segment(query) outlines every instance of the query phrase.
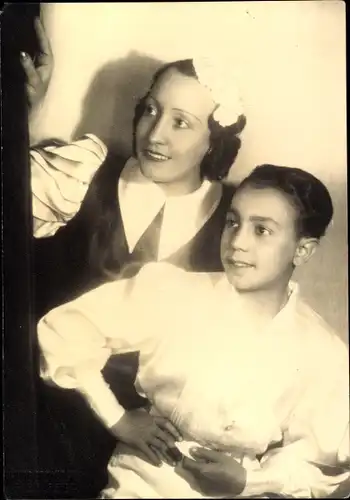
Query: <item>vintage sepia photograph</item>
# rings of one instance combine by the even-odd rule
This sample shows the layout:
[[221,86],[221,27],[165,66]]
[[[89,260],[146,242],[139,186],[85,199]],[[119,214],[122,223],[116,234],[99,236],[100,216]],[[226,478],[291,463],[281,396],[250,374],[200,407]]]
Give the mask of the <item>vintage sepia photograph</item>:
[[346,4],[339,0],[227,2],[61,3],[7,4],[1,15],[1,62],[3,213],[3,370],[4,496],[12,499],[225,498],[350,498],[347,171],[346,54]]

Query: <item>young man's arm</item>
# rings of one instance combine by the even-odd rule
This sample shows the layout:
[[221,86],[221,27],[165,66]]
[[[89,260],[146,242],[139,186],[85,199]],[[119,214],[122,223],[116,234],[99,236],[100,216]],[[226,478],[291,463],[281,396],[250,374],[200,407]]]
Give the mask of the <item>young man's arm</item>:
[[345,347],[337,338],[333,338],[327,349],[327,354],[321,362],[316,358],[315,370],[313,370],[313,360],[310,358],[310,384],[304,395],[304,399],[291,417],[289,427],[286,432],[284,446],[267,452],[261,461],[261,469],[247,473],[247,484],[241,496],[252,496],[260,494],[276,493],[284,496],[322,498],[331,494],[346,481],[350,481],[350,470],[346,463],[346,459],[349,455],[349,444],[344,442],[347,427],[349,423],[349,368],[348,357]]
[[46,381],[64,388],[77,390],[83,394],[91,407],[108,428],[113,425],[124,415],[124,410],[105,381],[101,372],[111,354],[122,353],[139,350],[141,344],[147,347],[147,342],[154,342],[154,338],[157,334],[149,311],[154,311],[154,301],[161,296],[167,297],[163,292],[167,284],[167,272],[155,271],[160,266],[150,264],[143,267],[134,278],[127,280],[120,280],[103,285],[81,296],[75,300],[54,309],[44,316],[38,324],[38,337],[41,350],[41,376]]

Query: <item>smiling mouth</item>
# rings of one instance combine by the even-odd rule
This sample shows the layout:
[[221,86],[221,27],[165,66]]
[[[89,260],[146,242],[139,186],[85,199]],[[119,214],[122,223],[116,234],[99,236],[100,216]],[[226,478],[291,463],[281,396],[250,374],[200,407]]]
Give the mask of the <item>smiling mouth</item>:
[[246,262],[232,259],[228,258],[227,260],[230,265],[236,268],[250,268],[254,267],[253,264],[250,264]]
[[170,157],[157,152],[153,151],[149,149],[145,149],[143,152],[144,156],[149,159],[153,161],[161,162],[166,161],[170,159]]

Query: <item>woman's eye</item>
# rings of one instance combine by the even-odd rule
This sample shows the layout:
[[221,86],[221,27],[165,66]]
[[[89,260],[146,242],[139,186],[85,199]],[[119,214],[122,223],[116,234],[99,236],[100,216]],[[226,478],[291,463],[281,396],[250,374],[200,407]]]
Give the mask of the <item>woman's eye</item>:
[[233,219],[226,219],[226,226],[232,228],[236,228],[238,227],[238,223],[237,220]]
[[188,122],[183,119],[179,118],[177,118],[173,121],[175,121],[175,125],[177,128],[184,129],[189,128],[189,126]]
[[145,114],[151,116],[156,116],[157,112],[157,110],[155,106],[151,104],[147,104],[145,108]]
[[272,231],[263,226],[257,226],[256,229],[256,234],[261,235],[270,235]]

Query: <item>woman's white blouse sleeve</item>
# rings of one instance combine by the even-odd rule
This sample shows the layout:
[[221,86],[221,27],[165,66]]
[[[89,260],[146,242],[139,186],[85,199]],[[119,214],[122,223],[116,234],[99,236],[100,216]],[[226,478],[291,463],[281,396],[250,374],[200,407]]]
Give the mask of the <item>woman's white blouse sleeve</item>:
[[54,235],[60,227],[65,225],[79,210],[92,178],[107,156],[107,148],[96,136],[89,134],[70,144],[57,146],[33,147],[30,151],[32,201],[34,236],[38,238]]
[[296,498],[323,498],[331,494],[346,481],[350,481],[350,467],[344,468],[340,462],[340,454],[348,455],[348,446],[344,442],[349,423],[349,368],[348,355],[345,348],[335,338],[329,350],[330,357],[324,358],[323,373],[310,371],[312,380],[301,401],[291,416],[284,438],[283,446],[268,451],[261,460],[261,468],[255,471],[248,471],[247,485],[241,496],[252,496],[268,492],[275,493]]
[[92,408],[107,427],[111,427],[120,419],[124,412],[103,377],[101,371],[111,354],[139,350],[140,343],[147,346],[154,336],[153,330],[145,325],[141,299],[146,295],[150,285],[146,270],[140,270],[139,275],[130,280],[122,280],[100,286],[73,301],[53,309],[41,319],[38,325],[38,336],[41,353],[41,377],[45,380],[64,388],[76,389],[83,394]]

